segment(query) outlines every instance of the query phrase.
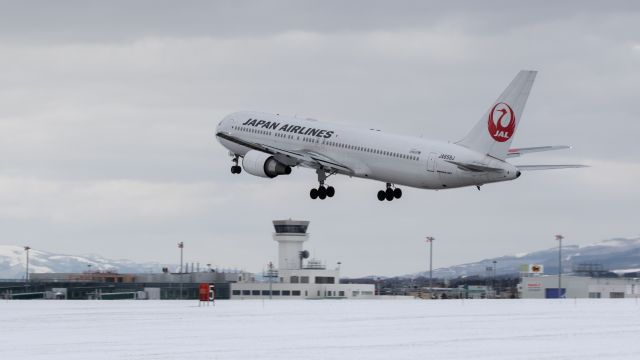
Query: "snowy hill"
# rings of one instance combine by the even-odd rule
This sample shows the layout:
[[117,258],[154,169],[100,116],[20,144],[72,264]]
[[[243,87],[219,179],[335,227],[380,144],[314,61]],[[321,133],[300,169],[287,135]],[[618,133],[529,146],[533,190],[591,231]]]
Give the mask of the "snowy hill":
[[[583,263],[593,263],[602,264],[606,268],[611,270],[640,269],[640,237],[628,239],[624,238],[618,238],[606,240],[590,245],[583,246],[569,245],[563,247],[563,268],[568,272],[573,266]],[[156,263],[138,263],[127,260],[113,260],[94,255],[77,256],[73,255],[64,255],[31,249],[30,254],[30,272],[82,272],[87,270],[91,264],[91,270],[115,270],[122,273],[158,271],[165,265]],[[461,276],[486,275],[486,268],[492,266],[495,259],[498,275],[511,274],[517,273],[522,264],[544,264],[546,274],[557,274],[558,248],[549,249],[523,254],[486,259],[476,262],[453,266],[445,268],[434,269],[434,277],[443,278],[452,278]],[[0,278],[8,278],[19,279],[24,278],[26,261],[24,248],[20,246],[0,245]],[[428,276],[428,271],[415,274],[407,275],[405,277]]]
[[[563,272],[568,272],[576,265],[583,263],[592,263],[601,264],[608,270],[640,269],[640,237],[628,239],[624,238],[615,238],[584,246],[570,245],[563,246]],[[479,275],[483,276],[487,274],[486,268],[493,266],[493,261],[496,260],[496,275],[513,274],[518,273],[521,264],[543,264],[545,274],[558,274],[558,247],[524,254],[486,259],[476,262],[443,268],[434,269],[434,277],[444,278]],[[421,272],[407,276],[428,276],[428,272]]]
[[[90,264],[91,270],[115,270],[122,273],[129,272],[147,272],[151,270],[158,272],[163,266],[155,263],[137,263],[127,260],[113,260],[94,255],[80,256],[57,254],[39,250],[31,249],[29,262],[30,272],[46,273],[51,272],[82,272],[87,270]],[[26,260],[25,251],[22,246],[0,245],[0,278],[23,279],[25,274]]]

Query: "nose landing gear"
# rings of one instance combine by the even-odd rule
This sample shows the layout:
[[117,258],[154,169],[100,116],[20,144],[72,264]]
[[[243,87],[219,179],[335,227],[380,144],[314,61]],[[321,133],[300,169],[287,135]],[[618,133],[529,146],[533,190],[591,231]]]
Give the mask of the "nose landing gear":
[[231,167],[231,173],[234,174],[239,174],[243,171],[242,170],[241,166],[238,165],[239,160],[239,156],[237,155],[235,155],[233,161],[236,164],[232,166]]
[[381,190],[377,193],[377,197],[379,201],[385,201],[383,200],[391,201],[395,198],[396,199],[400,199],[402,196],[402,191],[401,189],[396,187],[389,183],[387,183],[386,186],[386,190]]

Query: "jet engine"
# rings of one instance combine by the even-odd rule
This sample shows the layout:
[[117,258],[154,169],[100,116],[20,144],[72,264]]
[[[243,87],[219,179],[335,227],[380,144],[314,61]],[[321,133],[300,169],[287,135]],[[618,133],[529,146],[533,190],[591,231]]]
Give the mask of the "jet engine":
[[247,173],[260,177],[273,178],[279,175],[287,175],[291,173],[291,167],[281,163],[275,159],[272,155],[260,151],[250,150],[244,156],[242,163],[243,167]]

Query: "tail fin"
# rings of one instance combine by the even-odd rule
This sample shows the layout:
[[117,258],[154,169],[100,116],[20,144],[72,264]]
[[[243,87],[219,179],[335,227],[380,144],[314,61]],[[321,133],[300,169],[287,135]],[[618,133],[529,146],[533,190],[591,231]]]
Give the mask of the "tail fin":
[[537,73],[537,71],[528,71],[524,70],[519,72],[509,85],[493,104],[485,114],[464,139],[460,140],[457,144],[493,157],[501,159],[506,159],[510,144],[512,141],[531,89]]

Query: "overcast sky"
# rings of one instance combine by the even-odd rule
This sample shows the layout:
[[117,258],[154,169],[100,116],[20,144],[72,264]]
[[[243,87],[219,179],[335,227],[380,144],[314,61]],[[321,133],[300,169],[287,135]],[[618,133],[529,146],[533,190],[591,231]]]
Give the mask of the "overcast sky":
[[[341,260],[345,275],[394,275],[424,270],[426,263],[425,235],[434,235],[434,267],[439,267],[555,246],[554,234],[563,233],[568,244],[586,244],[617,236],[637,236],[640,199],[640,6],[635,2],[566,2],[559,6],[532,7],[536,2],[457,2],[452,6],[422,1],[268,1],[101,1],[0,1],[0,242],[62,253],[92,253],[140,261],[178,262],[177,241],[185,241],[185,260],[260,271],[269,260],[277,260],[277,246],[271,239],[272,219],[291,218],[311,220],[309,251],[330,266]],[[329,201],[310,201],[307,191],[317,183],[313,171],[295,168],[291,176],[272,179],[230,175],[227,151],[214,140],[214,129],[223,115],[243,109],[305,116],[355,126],[453,141],[463,137],[521,68],[539,71],[513,146],[572,145],[573,150],[515,159],[516,164],[585,163],[592,168],[527,173],[513,182],[439,192],[405,188],[402,200],[380,203],[375,196],[383,183],[343,177],[331,178],[338,195]]]

